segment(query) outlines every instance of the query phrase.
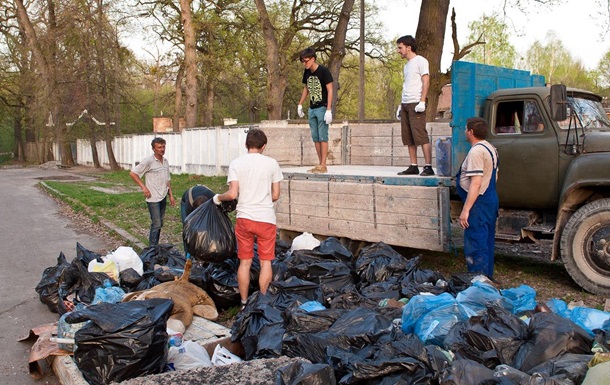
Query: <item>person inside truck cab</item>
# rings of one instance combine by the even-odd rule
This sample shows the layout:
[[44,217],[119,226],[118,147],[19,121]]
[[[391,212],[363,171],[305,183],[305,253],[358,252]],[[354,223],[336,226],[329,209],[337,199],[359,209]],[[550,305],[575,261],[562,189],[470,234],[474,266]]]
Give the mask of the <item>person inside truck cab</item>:
[[483,118],[475,117],[467,120],[465,135],[471,147],[456,177],[456,185],[458,193],[464,203],[459,219],[459,224],[464,230],[464,251],[468,272],[482,273],[493,279],[495,239],[495,226],[499,208],[499,202],[496,190],[496,185],[498,170],[498,154],[496,148],[485,140],[489,129],[487,123]]

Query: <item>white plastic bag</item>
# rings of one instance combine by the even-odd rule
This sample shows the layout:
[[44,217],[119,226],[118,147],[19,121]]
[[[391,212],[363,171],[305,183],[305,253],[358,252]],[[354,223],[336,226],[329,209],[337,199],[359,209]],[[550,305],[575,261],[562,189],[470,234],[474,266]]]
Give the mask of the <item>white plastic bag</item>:
[[213,365],[228,365],[233,363],[242,362],[242,359],[232,353],[227,349],[218,344],[215,349],[211,361]]
[[104,257],[104,260],[111,260],[116,262],[119,267],[119,271],[123,271],[129,268],[133,268],[138,274],[143,275],[143,263],[141,259],[137,253],[131,247],[121,246],[114,251]]
[[193,368],[211,366],[213,365],[206,350],[200,345],[193,341],[185,340],[180,347],[170,346],[168,352],[168,363],[173,365],[175,370],[188,370]]
[[311,233],[305,232],[293,239],[290,251],[299,250],[312,250],[320,245],[320,241],[315,238]]

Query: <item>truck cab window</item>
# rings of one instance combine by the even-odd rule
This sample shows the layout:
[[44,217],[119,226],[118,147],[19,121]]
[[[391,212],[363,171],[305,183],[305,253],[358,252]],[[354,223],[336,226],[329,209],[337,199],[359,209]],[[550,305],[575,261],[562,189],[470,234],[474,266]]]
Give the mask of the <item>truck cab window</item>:
[[537,105],[534,101],[524,101],[524,116],[523,133],[533,133],[540,132],[544,131],[544,126],[542,117],[539,109]]
[[524,101],[512,101],[510,102],[500,102],[497,106],[495,122],[493,129],[494,133],[499,135],[506,134],[518,134],[522,132],[522,126],[524,114]]

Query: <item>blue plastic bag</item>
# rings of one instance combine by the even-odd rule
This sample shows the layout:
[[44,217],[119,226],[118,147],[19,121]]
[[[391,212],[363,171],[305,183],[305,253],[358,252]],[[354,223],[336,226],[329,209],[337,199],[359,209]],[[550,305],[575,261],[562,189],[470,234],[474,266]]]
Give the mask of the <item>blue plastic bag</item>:
[[536,299],[536,291],[531,287],[527,285],[523,284],[516,288],[512,288],[501,290],[500,291],[501,294],[512,303],[513,308],[512,312],[515,314],[530,310],[534,310],[537,304]]
[[488,284],[479,281],[475,281],[472,286],[460,292],[456,296],[456,301],[460,304],[468,309],[472,309],[478,316],[486,312],[487,306],[496,305],[512,312],[512,304],[502,296],[496,288]]
[[316,301],[308,301],[299,306],[299,308],[307,312],[317,311],[320,310],[324,310],[326,309],[320,302]]
[[594,336],[593,330],[597,329],[604,330],[607,332],[610,331],[610,313],[596,309],[583,307],[574,307],[570,313],[569,319],[587,331],[590,336]]
[[125,294],[124,290],[116,286],[112,286],[111,281],[107,279],[103,281],[103,287],[98,287],[95,291],[95,295],[92,304],[96,304],[102,302],[113,303],[117,303],[121,302]]

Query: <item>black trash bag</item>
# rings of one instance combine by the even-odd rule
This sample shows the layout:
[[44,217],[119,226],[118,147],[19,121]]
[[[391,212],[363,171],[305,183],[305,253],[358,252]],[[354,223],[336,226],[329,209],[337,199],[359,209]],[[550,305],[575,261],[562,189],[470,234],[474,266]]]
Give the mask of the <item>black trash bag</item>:
[[193,263],[193,265],[189,277],[189,281],[195,285],[207,291],[211,282],[211,270],[208,263]]
[[408,282],[410,283],[402,283],[400,291],[400,296],[410,299],[414,296],[418,295],[422,293],[429,293],[435,295],[439,295],[445,292],[448,292],[448,286],[445,281],[440,280],[435,283],[428,282],[420,283]]
[[361,288],[360,292],[364,297],[373,301],[378,302],[384,299],[393,299],[397,300],[401,298],[398,284],[395,279],[390,281],[373,283]]
[[442,274],[437,271],[426,269],[419,269],[419,260],[420,256],[419,255],[410,259],[409,259],[407,268],[400,278],[400,282],[403,287],[406,287],[410,285],[428,282],[435,284],[438,280],[444,281],[445,279]]
[[494,384],[495,383],[494,371],[479,363],[468,359],[456,359],[450,367],[440,375],[442,385],[459,385],[488,384]]
[[237,248],[233,225],[226,213],[211,200],[208,200],[198,207],[186,217],[183,228],[183,238],[186,249],[190,254],[193,259],[208,262],[221,262],[228,258],[232,257],[236,252]]
[[323,261],[310,264],[300,264],[293,266],[288,269],[288,274],[304,280],[325,285],[329,287],[339,289],[354,282],[350,268],[344,262],[328,261]]
[[45,304],[46,304],[50,311],[56,313],[58,312],[58,305],[59,297],[58,293],[59,285],[59,280],[64,269],[69,268],[71,264],[67,261],[63,252],[60,252],[55,266],[47,267],[44,271],[40,280],[35,289],[39,296],[40,301]]
[[163,266],[165,267],[160,267],[154,270],[154,275],[157,280],[162,283],[165,282],[169,282],[173,281],[182,276],[184,272],[183,268],[174,268]]
[[233,199],[235,200],[227,201],[221,201],[220,209],[225,213],[228,213],[236,210],[236,207],[238,203],[238,199]]
[[610,332],[601,329],[597,329],[593,331],[595,335],[594,336],[594,340],[592,350],[593,352],[610,353]]
[[529,370],[528,374],[544,378],[548,378],[550,380],[557,380],[559,384],[569,383],[580,384],[583,382],[589,368],[588,365],[594,355],[590,354],[574,354],[568,353],[547,361]]
[[296,361],[278,369],[276,373],[276,385],[336,385],[336,380],[332,366],[325,364],[314,364],[301,361]]
[[530,320],[528,327],[528,339],[521,347],[514,357],[512,366],[524,372],[528,372],[533,368],[543,363],[566,353],[581,354],[589,354],[593,340],[586,331],[572,321],[554,313],[544,312],[534,314]]
[[76,259],[82,263],[85,268],[88,268],[89,263],[94,260],[98,262],[103,263],[102,255],[91,251],[87,249],[79,243],[77,241],[76,246]]
[[[117,282],[105,273],[101,272],[89,272],[86,266],[83,265],[82,260],[77,257],[73,260],[71,264],[63,270],[59,280],[58,293],[58,313],[62,315],[69,311],[64,302],[64,301],[71,301],[74,306],[80,303],[90,305],[95,297],[95,290],[99,287],[104,287],[104,280],[110,280],[112,286],[119,286]],[[73,296],[73,299],[68,298]]]
[[355,261],[355,268],[356,272],[362,281],[369,283],[383,282],[388,280],[391,276],[399,276],[406,272],[409,266],[408,260],[391,247],[383,242],[379,242],[363,248]]
[[474,272],[462,272],[453,274],[452,275],[448,282],[449,287],[448,291],[454,295],[454,297],[458,293],[468,288],[473,284],[472,280],[476,277],[482,275],[482,273]]
[[331,256],[334,260],[342,262],[349,266],[353,266],[354,259],[352,252],[342,245],[338,239],[334,237],[329,237],[321,242],[320,245],[313,249],[315,252],[325,256]]
[[359,346],[373,345],[381,338],[390,334],[391,321],[379,313],[368,309],[356,309],[344,312],[327,331],[312,333],[287,332],[284,337],[282,353],[290,357],[303,357],[314,363],[327,363],[327,347],[332,346],[348,352],[353,346]]
[[400,374],[399,378],[405,383],[412,384],[430,384],[435,375],[431,370],[426,349],[419,338],[412,334],[406,335],[399,331],[394,331],[389,338],[372,345],[361,348],[353,347],[347,351],[331,346],[327,350],[329,361],[341,377],[339,383],[344,384],[375,383],[392,374]]
[[468,359],[482,364],[491,369],[501,364],[511,365],[515,354],[526,341],[528,337],[527,324],[506,309],[491,305],[482,316],[472,316],[467,320],[456,323],[449,331],[444,340],[445,348],[454,352],[457,359]]
[[235,342],[240,341],[243,346],[246,360],[265,357],[278,357],[281,355],[282,343],[282,338],[284,334],[284,320],[281,311],[271,306],[274,295],[263,295],[259,293],[254,293],[250,298],[246,306],[238,315],[231,329],[231,341]]
[[139,256],[143,263],[143,268],[144,272],[153,271],[156,269],[156,265],[171,268],[183,269],[186,262],[186,258],[184,254],[172,244],[163,243],[143,249]]
[[237,306],[240,304],[240,297],[237,280],[237,269],[239,262],[236,258],[226,259],[223,263],[210,264],[209,269],[210,279],[207,291],[215,303],[217,308],[222,310]]
[[286,320],[286,329],[288,332],[303,333],[312,333],[325,331],[329,329],[332,324],[344,314],[347,310],[339,309],[327,309],[308,312],[297,307],[286,309],[284,316]]
[[68,323],[76,323],[90,320],[92,321],[75,333],[76,350],[74,352],[74,360],[87,382],[93,385],[99,385],[122,381],[149,374],[161,373],[166,366],[168,349],[167,321],[173,308],[173,301],[166,299],[152,299],[144,301],[132,301],[115,304],[101,303],[71,313],[65,318]]
[[155,276],[154,271],[145,271],[140,282],[138,284],[132,291],[140,291],[147,290],[151,288],[160,284],[161,282],[157,280]]
[[349,309],[362,308],[373,309],[378,306],[378,301],[366,297],[359,293],[354,286],[349,286],[345,288],[344,292],[332,295],[325,295],[330,308],[337,309]]
[[132,291],[142,282],[143,278],[136,270],[132,268],[128,268],[120,272],[119,276],[120,280],[121,288],[127,293]]
[[269,289],[269,293],[273,294],[277,294],[273,300],[272,306],[283,311],[288,308],[297,304],[297,306],[309,301],[317,301],[324,304],[324,298],[319,284],[307,281],[294,277],[290,277],[284,281],[277,281],[271,282]]

